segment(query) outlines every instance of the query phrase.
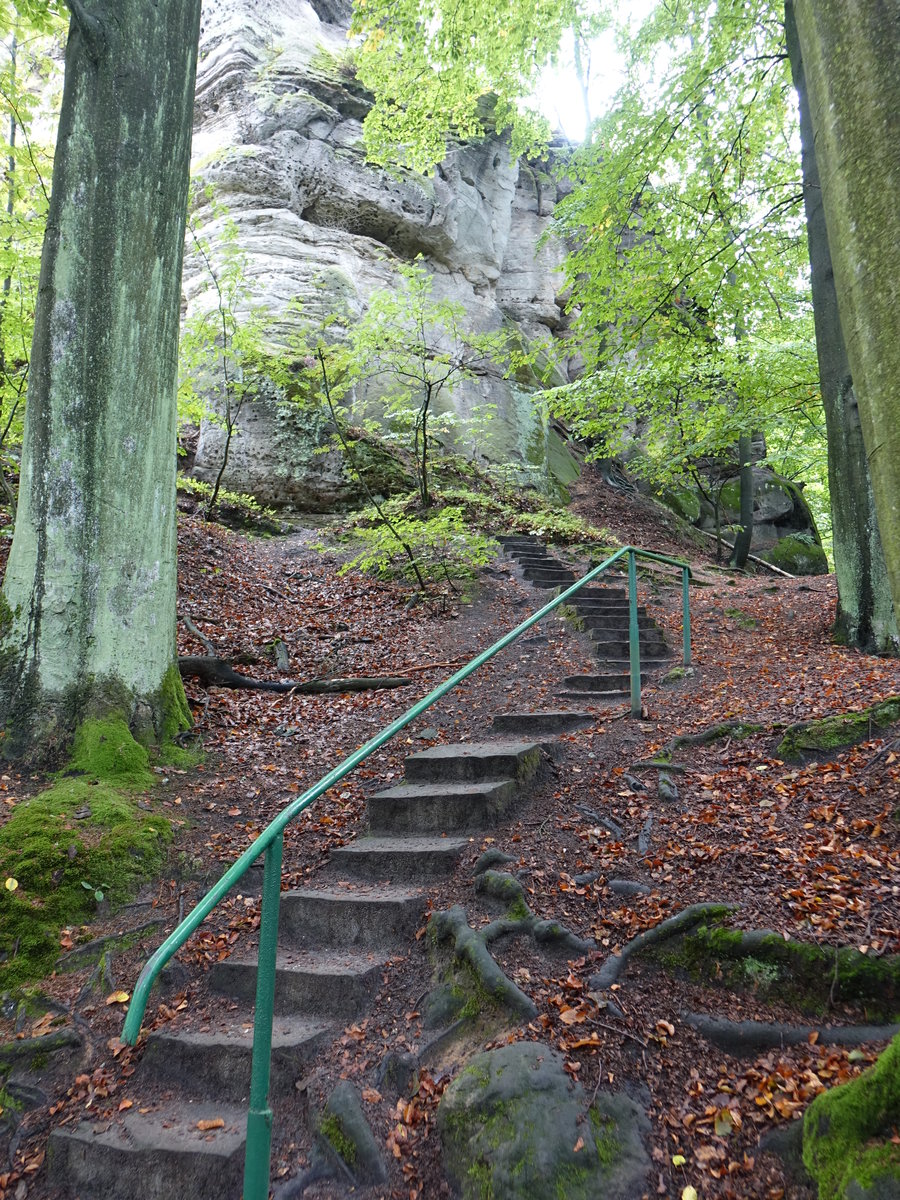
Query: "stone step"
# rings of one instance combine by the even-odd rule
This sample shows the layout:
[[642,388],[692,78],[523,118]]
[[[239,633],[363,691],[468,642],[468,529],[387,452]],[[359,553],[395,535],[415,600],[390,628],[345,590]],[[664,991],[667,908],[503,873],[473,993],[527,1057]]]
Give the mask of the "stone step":
[[[249,1094],[253,1033],[253,1012],[249,1010],[245,1013],[223,1013],[212,1028],[205,1030],[162,1030],[149,1034],[141,1071],[150,1074],[167,1084],[180,1087],[184,1093],[212,1095],[231,1102],[246,1100]],[[296,1082],[335,1035],[335,1026],[321,1021],[313,1021],[290,1015],[276,1017],[273,1026],[271,1070],[271,1087],[273,1094],[290,1095]]]
[[535,535],[515,533],[513,534],[503,534],[497,535],[496,540],[505,547],[520,543],[543,545],[544,543]]
[[525,580],[532,583],[543,582],[554,582],[558,583],[569,582],[574,582],[576,578],[575,573],[571,569],[560,566],[552,566],[542,567],[528,566],[523,568],[522,573]]
[[594,723],[594,718],[588,713],[570,710],[557,710],[551,711],[511,713],[498,714],[493,717],[492,731],[501,734],[536,736],[558,734],[576,730]]
[[[621,630],[629,631],[630,621],[628,614],[586,613],[582,615],[585,629],[589,631],[598,630],[614,631]],[[638,613],[638,631],[645,631],[656,632],[659,628],[651,617]]]
[[563,683],[568,692],[587,692],[628,691],[630,686],[630,675],[622,672],[599,674],[585,674],[568,676],[564,678]]
[[[217,1200],[240,1196],[246,1135],[246,1111],[217,1102],[191,1104],[166,1102],[160,1109],[143,1114],[133,1108],[113,1121],[81,1121],[73,1127],[56,1128],[51,1132],[47,1157],[51,1181],[82,1200],[124,1200],[136,1197],[146,1200]],[[198,1121],[224,1121],[224,1126],[205,1131],[196,1128]]]
[[[366,1009],[377,991],[387,956],[383,953],[369,953],[346,951],[300,951],[292,949],[278,952],[275,987],[275,1010],[277,1014],[299,1013],[345,1021],[354,1019]],[[255,960],[243,960],[233,957],[211,965],[209,973],[210,987],[249,1004],[255,1000],[257,968]]]
[[523,568],[551,568],[559,565],[556,561],[548,555],[538,555],[537,554],[518,554],[515,556],[517,564]]
[[452,873],[462,852],[469,844],[467,838],[408,836],[365,836],[331,852],[329,865],[342,878],[370,881],[389,880],[396,883],[433,881]]
[[628,687],[613,691],[561,690],[555,694],[562,700],[601,705],[619,704],[623,699],[627,699],[630,694]]
[[[641,654],[641,670],[642,678],[653,671],[671,666],[670,660],[666,658],[649,657]],[[630,671],[630,658],[604,658],[603,666],[622,670],[627,675]]]
[[595,584],[586,584],[584,588],[577,594],[586,600],[627,602],[627,591],[623,588],[599,586]]
[[495,823],[512,804],[518,789],[516,781],[510,778],[464,782],[405,784],[380,792],[369,798],[367,805],[370,832],[376,836],[387,834],[424,834],[459,833],[484,829]]
[[[593,644],[598,657],[612,657],[616,659],[625,659],[630,658],[630,644],[627,638],[622,639],[592,638]],[[642,637],[638,640],[642,659],[661,657],[667,655],[669,651],[665,642],[657,638],[650,639]]]
[[[585,611],[619,613],[629,614],[629,603],[626,598],[614,597],[597,597],[584,594],[583,588],[573,595],[572,603],[583,607]],[[637,610],[646,616],[646,607],[639,605]]]
[[285,942],[309,949],[330,946],[372,948],[390,946],[412,935],[420,923],[425,904],[423,891],[382,884],[358,884],[352,889],[332,885],[324,887],[298,889],[282,893],[280,917],[281,934]]
[[480,743],[462,743],[436,746],[405,759],[405,777],[408,783],[443,782],[469,782],[512,779],[520,783],[531,777],[539,767],[541,758],[541,747],[536,743],[524,741],[492,741]]

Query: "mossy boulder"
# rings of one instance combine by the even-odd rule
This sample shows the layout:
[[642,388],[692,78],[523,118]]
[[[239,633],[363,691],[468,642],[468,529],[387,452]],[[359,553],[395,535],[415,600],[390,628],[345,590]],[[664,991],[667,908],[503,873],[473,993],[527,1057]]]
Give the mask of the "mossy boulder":
[[791,535],[778,540],[764,556],[772,564],[793,575],[822,575],[828,573],[828,563],[826,553],[821,546],[804,536]]
[[893,697],[864,709],[835,715],[791,726],[785,732],[777,748],[778,757],[787,762],[805,762],[826,757],[858,743],[878,736],[892,725],[900,721],[900,697]]
[[900,1196],[900,1148],[894,1132],[900,1123],[900,1036],[896,1036],[872,1068],[854,1080],[820,1094],[806,1112],[803,1124],[803,1159],[806,1167],[818,1184],[820,1200],[889,1200]]
[[662,491],[660,498],[665,505],[685,520],[694,525],[699,519],[701,514],[701,508],[699,495],[695,489],[678,486],[670,486]]
[[564,1058],[543,1044],[521,1042],[480,1054],[471,1060],[444,1093],[437,1116],[446,1169],[466,1200],[590,1200],[601,1195],[606,1200],[626,1200],[643,1192],[650,1164],[643,1141],[649,1127],[642,1110],[626,1095],[601,1093],[590,1103],[582,1088],[566,1075]]

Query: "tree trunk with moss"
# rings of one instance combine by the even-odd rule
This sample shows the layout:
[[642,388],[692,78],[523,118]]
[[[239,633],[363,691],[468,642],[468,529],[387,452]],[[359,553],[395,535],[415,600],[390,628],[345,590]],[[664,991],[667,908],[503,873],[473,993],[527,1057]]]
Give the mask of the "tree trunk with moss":
[[896,327],[900,296],[900,84],[896,53],[900,40],[900,0],[794,0],[798,39],[805,76],[840,318],[859,410],[894,609],[900,611],[900,338]]
[[3,593],[0,710],[7,754],[41,755],[63,742],[84,717],[112,713],[123,716],[141,740],[164,739],[189,720],[175,661],[176,548],[175,471],[175,400],[182,250],[187,193],[200,0],[93,0],[69,0],[72,17],[66,53],[65,82],[37,304],[17,518]]
[[840,322],[802,59],[797,38],[793,0],[785,4],[787,46],[799,102],[804,194],[820,384],[827,430],[829,482],[835,568],[838,588],[837,637],[846,644],[874,653],[897,653],[900,641],[883,553],[855,392]]

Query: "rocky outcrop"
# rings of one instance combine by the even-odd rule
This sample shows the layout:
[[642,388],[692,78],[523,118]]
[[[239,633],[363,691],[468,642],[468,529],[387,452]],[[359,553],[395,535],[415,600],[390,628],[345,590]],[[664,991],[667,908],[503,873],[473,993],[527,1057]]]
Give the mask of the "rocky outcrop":
[[[432,177],[380,170],[366,163],[361,132],[368,102],[348,66],[344,4],[331,0],[204,0],[195,114],[194,170],[224,207],[246,260],[246,305],[265,305],[268,337],[274,345],[285,345],[299,316],[288,307],[299,298],[305,322],[318,323],[336,313],[349,322],[363,312],[374,290],[397,287],[397,265],[422,255],[433,278],[433,295],[462,303],[473,331],[510,328],[527,343],[559,338],[567,323],[559,296],[562,247],[551,240],[539,246],[560,189],[545,165],[512,161],[505,140],[494,137],[454,147]],[[320,508],[351,498],[338,457],[312,453],[323,441],[318,423],[284,418],[271,395],[245,403],[224,482],[230,488],[253,492],[268,502]],[[497,372],[469,381],[452,394],[454,409],[465,419],[476,405],[496,404],[497,417],[485,451],[487,458],[519,466],[521,482],[575,475],[574,465],[531,401],[529,381],[504,381]],[[213,302],[207,270],[188,244],[184,281],[188,312]],[[208,479],[219,469],[224,435],[220,426],[208,421],[201,431],[194,473]],[[196,225],[214,244],[223,218],[202,201],[194,212]]]

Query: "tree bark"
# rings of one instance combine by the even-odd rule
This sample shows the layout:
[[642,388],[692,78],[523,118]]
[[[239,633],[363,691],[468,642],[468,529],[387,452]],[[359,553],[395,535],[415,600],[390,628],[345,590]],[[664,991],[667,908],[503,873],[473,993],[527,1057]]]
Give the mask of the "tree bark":
[[753,500],[754,484],[752,467],[751,440],[750,435],[741,435],[739,439],[740,479],[740,512],[741,528],[735,540],[730,565],[738,569],[743,569],[746,565],[752,543],[753,523]]
[[840,321],[802,58],[797,37],[793,0],[785,0],[787,47],[799,103],[804,198],[811,269],[811,283],[820,384],[827,431],[829,484],[838,603],[835,631],[840,641],[873,653],[897,653],[900,643],[882,547],[856,397]]
[[900,43],[900,0],[794,0],[798,39],[805,74],[839,313],[858,405],[894,610],[900,612],[900,338],[896,327],[900,293],[900,80],[897,68],[897,48]]
[[20,501],[0,612],[0,709],[6,753],[39,753],[57,743],[85,716],[117,711],[146,739],[176,730],[188,719],[175,652],[175,396],[181,269],[201,0],[73,0],[48,226],[43,249],[22,460]]

